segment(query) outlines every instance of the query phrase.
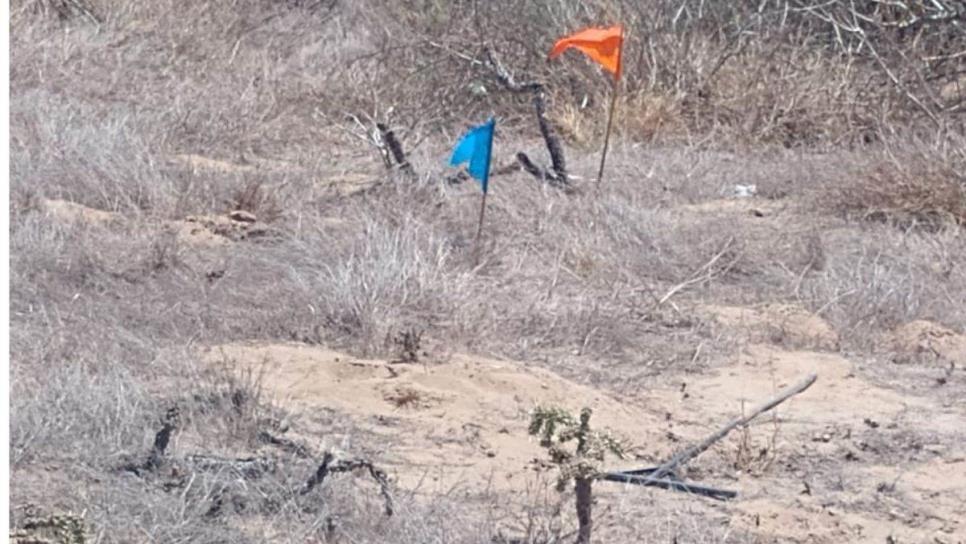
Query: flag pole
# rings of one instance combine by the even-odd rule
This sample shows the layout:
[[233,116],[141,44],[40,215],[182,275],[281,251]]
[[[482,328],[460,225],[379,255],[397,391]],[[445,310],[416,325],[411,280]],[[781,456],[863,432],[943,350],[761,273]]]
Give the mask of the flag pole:
[[481,238],[482,232],[483,227],[487,193],[485,191],[482,195],[480,210],[479,214],[478,229],[476,235],[476,244],[478,247]]
[[596,187],[599,189],[605,166],[606,157],[609,145],[609,141],[616,104],[618,91],[617,87],[618,83],[616,79],[615,79],[611,95],[612,93],[604,141],[598,173],[596,181]]
[[622,68],[623,38],[623,25],[620,28],[620,42],[618,46],[618,51],[617,70],[614,76],[608,118],[598,174],[596,181],[595,189],[599,190],[605,166],[606,157],[608,150],[610,137],[616,106],[619,88],[619,84]]
[[479,266],[480,257],[482,252],[481,247],[481,241],[486,205],[487,192],[483,192],[482,194],[477,231],[474,244],[475,250],[474,266]]

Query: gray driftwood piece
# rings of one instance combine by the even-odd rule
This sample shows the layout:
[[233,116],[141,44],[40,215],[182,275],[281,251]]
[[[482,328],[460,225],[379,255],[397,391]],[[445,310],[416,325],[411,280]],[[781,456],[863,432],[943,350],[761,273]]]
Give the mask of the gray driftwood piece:
[[487,65],[501,85],[508,90],[515,93],[531,93],[539,129],[551,159],[551,167],[548,171],[534,164],[525,153],[520,152],[516,155],[520,163],[526,171],[538,179],[546,182],[553,186],[565,189],[570,188],[563,148],[549,121],[546,116],[545,95],[545,88],[543,83],[535,81],[529,82],[518,82],[497,57],[491,46],[486,46],[484,50],[487,58]]
[[349,472],[359,469],[365,469],[380,487],[380,492],[384,500],[385,514],[390,517],[394,514],[394,505],[387,476],[385,472],[375,466],[368,460],[356,458],[344,459],[338,459],[332,452],[326,451],[321,463],[317,469],[305,483],[299,493],[303,495],[310,492],[317,486],[323,483],[330,473]]
[[[682,486],[697,488],[703,487],[673,479],[668,480],[664,478],[672,473],[676,468],[687,463],[705,451],[736,428],[746,425],[760,415],[772,409],[792,397],[808,389],[817,379],[817,374],[810,374],[795,384],[785,389],[777,395],[753,408],[750,413],[734,419],[720,429],[716,431],[700,442],[680,452],[664,463],[655,468],[641,471],[631,471],[623,473],[607,473],[603,479],[610,481],[627,481],[631,483],[686,491]],[[709,492],[730,493],[724,490],[717,490],[713,488],[706,488]],[[635,472],[644,472],[647,476],[638,476]],[[698,494],[708,495],[702,492]]]

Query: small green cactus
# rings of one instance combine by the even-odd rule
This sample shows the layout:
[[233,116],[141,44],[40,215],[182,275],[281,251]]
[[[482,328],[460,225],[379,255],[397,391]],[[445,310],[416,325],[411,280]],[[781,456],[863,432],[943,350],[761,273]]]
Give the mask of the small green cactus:
[[18,544],[87,544],[87,533],[84,522],[79,516],[71,513],[57,514],[40,517],[29,517],[21,529],[11,533],[11,542]]
[[[557,482],[557,491],[563,491],[572,480],[575,484],[577,513],[579,526],[577,544],[589,544],[592,526],[592,482],[599,474],[606,455],[610,453],[621,459],[624,455],[624,449],[619,441],[606,432],[593,431],[590,427],[591,408],[583,408],[580,413],[579,420],[563,409],[554,407],[537,407],[531,415],[529,434],[540,437],[540,445],[547,449],[552,463],[558,466],[560,472]],[[572,453],[568,448],[567,444],[572,441],[577,441]]]

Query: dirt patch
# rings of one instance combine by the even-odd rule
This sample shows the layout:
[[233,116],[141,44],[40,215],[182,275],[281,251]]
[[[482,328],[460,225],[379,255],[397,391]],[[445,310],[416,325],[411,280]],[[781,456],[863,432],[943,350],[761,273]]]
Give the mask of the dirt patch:
[[356,173],[347,173],[342,175],[332,176],[321,179],[315,184],[316,189],[321,192],[327,194],[336,194],[340,196],[350,196],[362,193],[373,188],[379,184],[378,176]]
[[[301,414],[330,410],[350,417],[354,431],[374,438],[380,449],[380,462],[388,467],[401,487],[431,493],[461,489],[468,493],[484,489],[519,494],[540,477],[546,454],[527,435],[528,412],[538,404],[558,404],[573,410],[593,406],[595,422],[627,438],[637,459],[612,464],[638,468],[649,463],[640,459],[663,459],[810,372],[820,375],[817,384],[747,430],[738,430],[691,465],[686,475],[709,485],[739,490],[739,500],[724,505],[659,491],[601,484],[598,496],[600,503],[617,505],[646,500],[641,494],[658,493],[663,504],[729,517],[733,529],[781,542],[911,541],[961,542],[966,485],[943,476],[966,467],[964,456],[943,446],[962,442],[954,437],[966,431],[966,411],[959,407],[938,407],[927,398],[905,395],[862,378],[851,361],[835,353],[788,351],[769,345],[751,345],[729,364],[625,400],[545,371],[518,363],[460,354],[441,364],[409,365],[359,359],[319,347],[299,344],[233,344],[207,348],[204,357],[213,364],[226,363],[262,376],[262,387],[272,400]],[[323,443],[338,447],[348,436],[325,435]]]
[[771,497],[742,501],[739,506],[741,512],[736,518],[736,526],[749,531],[772,535],[788,535],[793,542],[928,542],[961,543],[966,536],[966,527],[961,520],[966,519],[966,483],[961,475],[966,473],[966,461],[934,460],[909,466],[888,467],[880,465],[856,469],[855,474],[847,479],[848,489],[832,490],[821,495],[804,493],[804,489],[795,497],[787,497],[783,502]]
[[212,171],[222,173],[242,173],[254,171],[257,166],[250,164],[242,164],[208,157],[196,154],[181,154],[172,156],[172,159],[176,162],[191,169],[196,172],[203,171]]
[[942,363],[953,363],[966,364],[966,335],[960,334],[939,324],[923,320],[917,320],[898,327],[893,334],[893,346],[902,361],[917,361],[930,360]]
[[[715,471],[717,480],[733,478],[742,495],[730,506],[734,527],[784,542],[885,542],[888,536],[903,541],[961,542],[966,528],[961,521],[966,488],[943,480],[943,474],[966,467],[961,455],[925,445],[926,439],[955,444],[966,427],[966,409],[942,407],[926,398],[907,395],[868,381],[855,372],[855,364],[840,355],[806,351],[785,351],[768,345],[752,345],[733,363],[705,375],[682,381],[681,389],[653,392],[647,402],[656,410],[669,407],[675,431],[691,442],[715,426],[809,372],[816,372],[820,379],[809,391],[777,409],[777,419],[765,416],[745,433],[738,431],[702,459],[697,466]],[[741,457],[742,449],[751,449],[751,457]]]
[[266,171],[282,171],[297,169],[297,164],[286,160],[246,156],[237,161],[218,159],[198,154],[178,154],[170,156],[172,160],[178,164],[189,168],[196,173],[205,171],[225,174],[238,173],[249,173],[257,170]]
[[221,246],[234,242],[268,236],[269,231],[265,225],[257,222],[256,218],[250,214],[241,214],[233,212],[226,215],[208,215],[190,216],[183,220],[167,222],[166,226],[169,230],[173,231],[179,240],[187,245],[204,247]]
[[[190,216],[182,220],[153,222],[147,227],[167,230],[174,233],[178,240],[188,245],[198,247],[216,247],[243,240],[253,239],[268,236],[270,232],[266,225],[257,221],[257,217],[250,213],[242,211],[234,211],[224,215],[204,215]],[[109,225],[121,222],[125,219],[121,214],[92,208],[66,200],[43,200],[40,207],[46,216],[56,221],[68,223],[81,223],[91,225]]]
[[349,416],[360,430],[383,437],[386,456],[382,461],[395,471],[400,485],[429,492],[448,490],[457,485],[472,489],[523,490],[536,466],[532,461],[545,458],[544,452],[527,434],[529,411],[539,404],[561,405],[576,411],[585,406],[593,407],[595,424],[647,443],[645,437],[658,435],[657,417],[635,407],[634,402],[620,401],[605,393],[564,379],[548,372],[516,363],[459,355],[444,364],[408,365],[358,359],[317,347],[295,344],[231,344],[209,349],[206,356],[210,361],[227,361],[262,374],[265,391],[284,405],[311,413],[325,407]]
[[107,225],[119,221],[122,217],[117,213],[91,208],[71,201],[56,199],[42,201],[41,208],[43,212],[48,217],[61,222],[80,223],[99,225]]
[[736,332],[742,337],[751,342],[767,342],[799,348],[804,347],[832,351],[839,350],[839,337],[833,328],[823,319],[796,305],[784,304],[767,304],[754,307],[743,307],[719,305],[700,305],[699,310],[723,326]]
[[783,211],[787,206],[781,202],[757,198],[727,198],[713,200],[692,204],[677,205],[673,210],[677,213],[695,215],[732,216],[765,217],[776,215]]

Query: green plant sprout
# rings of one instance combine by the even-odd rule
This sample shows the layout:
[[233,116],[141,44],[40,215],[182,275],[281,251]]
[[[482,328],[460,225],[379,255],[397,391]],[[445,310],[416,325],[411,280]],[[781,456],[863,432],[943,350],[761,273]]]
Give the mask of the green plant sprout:
[[[591,409],[586,407],[582,409],[578,420],[565,410],[555,407],[537,407],[532,414],[528,431],[530,435],[539,436],[541,446],[547,449],[551,462],[559,468],[559,474],[556,487],[561,493],[572,480],[575,484],[576,506],[578,521],[578,544],[588,544],[591,538],[592,526],[592,483],[600,473],[607,453],[624,458],[624,449],[619,441],[606,432],[593,431],[590,427]],[[568,443],[576,441],[572,452]]]

